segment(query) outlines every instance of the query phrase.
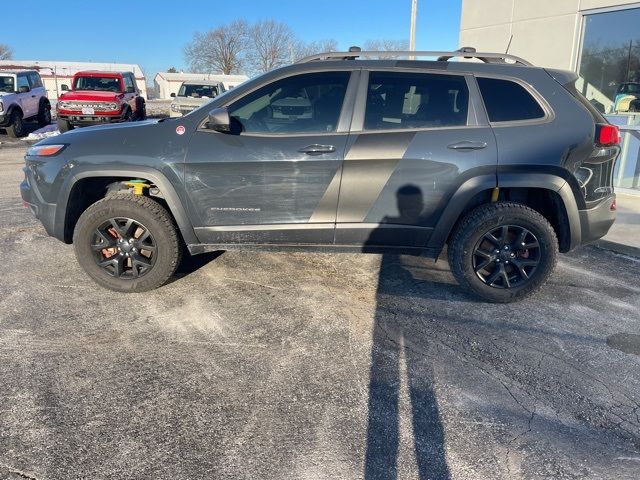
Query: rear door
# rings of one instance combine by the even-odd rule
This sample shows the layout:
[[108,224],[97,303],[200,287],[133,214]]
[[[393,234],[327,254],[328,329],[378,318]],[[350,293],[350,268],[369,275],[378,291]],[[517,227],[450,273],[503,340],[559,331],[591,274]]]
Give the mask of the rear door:
[[29,82],[28,75],[27,73],[19,73],[17,76],[17,90],[19,91],[21,87],[26,87],[30,90],[25,93],[19,93],[18,97],[20,105],[23,111],[23,117],[27,118],[37,114],[36,93],[31,91],[31,86]]
[[232,133],[222,133],[200,127],[193,135],[186,158],[185,184],[198,235],[203,243],[329,244],[333,243],[340,177],[353,101],[359,72],[339,71],[304,73],[277,79],[250,92],[227,105],[232,122]]
[[346,149],[337,218],[335,243],[346,245],[425,247],[432,231],[452,195],[464,181],[475,175],[487,174],[495,177],[497,162],[495,139],[479,99],[475,82],[471,76],[439,71],[412,70],[402,71],[363,71],[360,92],[356,103],[351,135]]

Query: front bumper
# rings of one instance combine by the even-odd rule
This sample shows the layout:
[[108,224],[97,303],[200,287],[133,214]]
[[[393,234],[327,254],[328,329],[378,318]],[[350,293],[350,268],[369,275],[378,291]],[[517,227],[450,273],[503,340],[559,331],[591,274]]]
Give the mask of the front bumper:
[[30,170],[26,166],[22,169],[26,176],[20,185],[21,196],[25,207],[29,209],[34,216],[42,223],[47,233],[52,236],[55,236],[55,224],[56,204],[53,204],[45,202],[37,188]]
[[590,243],[606,235],[615,221],[617,211],[610,209],[616,198],[615,194],[608,197],[591,209],[585,210],[579,210],[579,215],[581,230],[581,243],[584,244]]
[[70,113],[72,114],[58,112],[57,119],[65,120],[75,126],[86,126],[113,123],[119,123],[124,121],[124,113],[116,115],[97,114],[93,115],[85,115],[78,113]]
[[9,116],[4,113],[3,113],[1,114],[0,115],[0,127],[5,127],[9,125],[9,120],[10,120]]

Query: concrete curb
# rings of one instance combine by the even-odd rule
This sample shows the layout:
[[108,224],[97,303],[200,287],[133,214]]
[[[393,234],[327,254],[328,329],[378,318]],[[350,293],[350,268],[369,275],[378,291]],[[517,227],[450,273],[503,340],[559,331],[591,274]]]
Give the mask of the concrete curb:
[[638,258],[640,258],[640,248],[606,240],[597,240],[593,245],[601,249]]

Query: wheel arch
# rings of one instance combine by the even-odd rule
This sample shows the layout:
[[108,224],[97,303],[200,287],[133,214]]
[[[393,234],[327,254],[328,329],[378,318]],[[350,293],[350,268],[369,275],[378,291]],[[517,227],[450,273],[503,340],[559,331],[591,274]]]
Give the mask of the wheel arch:
[[[79,217],[87,207],[106,195],[108,186],[115,182],[124,181],[132,179],[143,179],[157,186],[162,194],[162,198],[169,212],[173,216],[184,241],[188,245],[199,243],[190,220],[179,195],[170,181],[160,172],[151,168],[140,167],[128,169],[104,167],[98,170],[90,169],[76,172],[65,179],[58,197],[55,219],[55,236],[67,243],[72,243],[73,230]],[[93,197],[89,196],[88,201],[79,204],[74,202],[84,191],[83,186],[96,186],[96,182],[104,187],[103,191],[92,189]]]
[[564,177],[553,173],[530,172],[532,173],[517,172],[475,177],[466,181],[458,188],[449,201],[445,210],[435,226],[427,246],[431,249],[439,253],[448,241],[457,224],[467,212],[483,204],[491,203],[494,189],[498,188],[499,199],[517,202],[529,206],[543,215],[553,226],[559,240],[560,252],[568,252],[581,243],[581,228],[577,202],[572,187]]

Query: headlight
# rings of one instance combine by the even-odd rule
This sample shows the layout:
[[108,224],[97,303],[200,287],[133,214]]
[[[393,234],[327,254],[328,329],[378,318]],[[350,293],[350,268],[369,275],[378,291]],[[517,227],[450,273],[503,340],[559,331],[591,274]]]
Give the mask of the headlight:
[[3,112],[4,111],[4,107],[2,102],[0,102],[0,112]]
[[175,112],[180,112],[180,108],[178,104],[171,104],[170,109]]
[[48,145],[34,146],[28,149],[26,154],[27,156],[46,157],[54,156],[60,153],[67,145],[61,144],[57,144],[55,145]]
[[119,110],[118,105],[119,104],[113,103],[108,103],[110,104],[106,104],[103,106],[105,111]]
[[58,102],[58,108],[63,109],[69,109],[69,103],[64,101],[60,101],[62,102]]

